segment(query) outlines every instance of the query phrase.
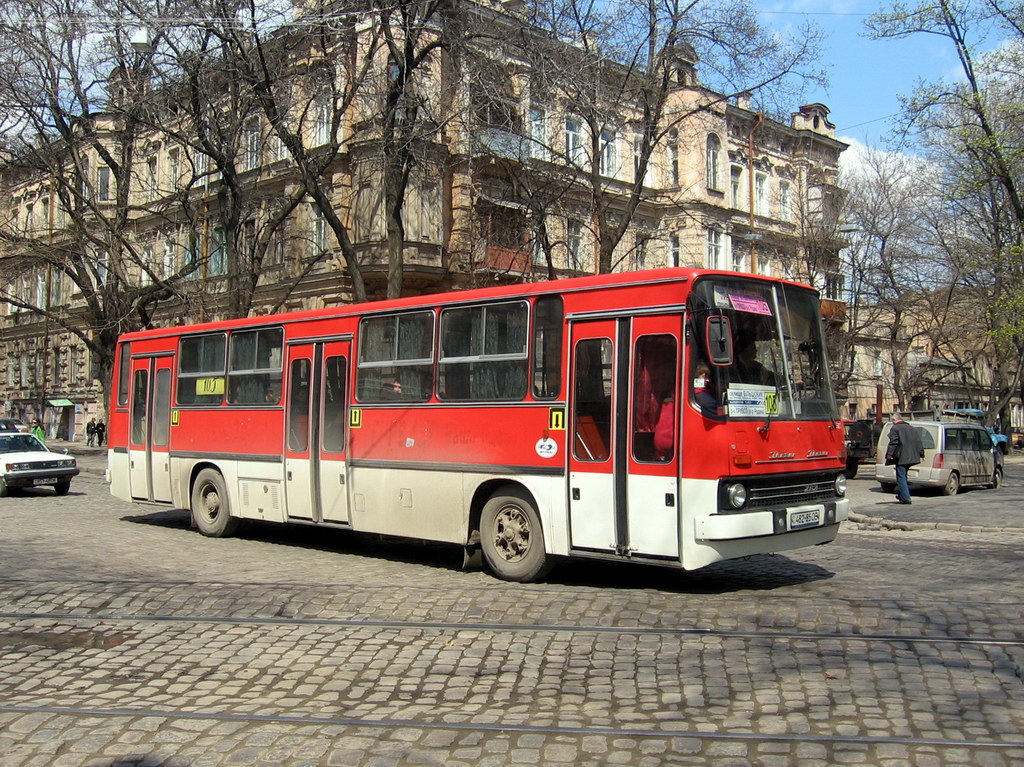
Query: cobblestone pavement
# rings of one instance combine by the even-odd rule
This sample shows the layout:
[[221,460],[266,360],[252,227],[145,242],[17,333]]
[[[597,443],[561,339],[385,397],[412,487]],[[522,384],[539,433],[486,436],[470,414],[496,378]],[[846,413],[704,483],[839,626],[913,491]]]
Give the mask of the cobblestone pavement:
[[208,540],[189,529],[186,512],[128,505],[110,498],[100,476],[84,471],[63,499],[43,490],[0,501],[0,767],[333,765],[715,765],[1024,765],[1023,534],[937,530],[883,531],[848,524],[834,545],[720,564],[695,573],[598,563],[564,564],[542,584],[512,585],[459,569],[460,551],[307,527],[248,525],[234,539]]

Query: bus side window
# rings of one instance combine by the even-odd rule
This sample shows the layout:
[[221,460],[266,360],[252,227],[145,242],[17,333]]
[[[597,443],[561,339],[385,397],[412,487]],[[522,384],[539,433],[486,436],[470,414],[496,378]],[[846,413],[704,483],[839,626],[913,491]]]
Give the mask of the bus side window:
[[326,359],[324,378],[324,393],[322,439],[323,451],[330,453],[338,453],[344,451],[346,422],[345,418],[345,402],[346,358],[341,356],[333,356]]
[[637,338],[634,351],[633,415],[633,452],[635,460],[643,462],[668,462],[673,458],[676,439],[676,424],[677,356],[676,339],[670,335],[647,335]]
[[561,389],[562,333],[564,321],[563,302],[561,296],[541,296],[535,303],[533,381],[533,394],[536,399],[554,399],[558,397]]
[[573,448],[575,457],[582,461],[606,461],[610,457],[611,431],[612,345],[610,339],[585,339],[577,344],[575,358],[575,377],[576,385],[573,416],[574,430]]
[[291,365],[289,387],[289,402],[288,417],[289,421],[288,438],[288,448],[294,452],[303,452],[308,448],[310,379],[309,360],[304,358],[299,358],[292,361]]

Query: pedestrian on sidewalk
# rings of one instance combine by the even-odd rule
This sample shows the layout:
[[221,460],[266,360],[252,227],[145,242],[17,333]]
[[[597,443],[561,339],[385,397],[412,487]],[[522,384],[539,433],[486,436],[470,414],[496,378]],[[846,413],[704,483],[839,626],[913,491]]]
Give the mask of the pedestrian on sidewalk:
[[94,446],[97,431],[95,418],[91,418],[86,427],[87,443],[88,446]]
[[106,427],[103,421],[99,420],[96,424],[96,431],[97,445],[102,446],[104,442]]
[[902,504],[912,504],[908,481],[908,471],[910,467],[919,464],[924,455],[924,450],[916,428],[903,420],[899,411],[894,411],[890,418],[893,424],[890,432],[888,445],[886,451],[886,465],[895,465],[897,484],[897,501]]
[[38,419],[35,419],[32,424],[30,431],[32,434],[38,438],[40,442],[45,442],[46,437],[44,428],[43,428]]

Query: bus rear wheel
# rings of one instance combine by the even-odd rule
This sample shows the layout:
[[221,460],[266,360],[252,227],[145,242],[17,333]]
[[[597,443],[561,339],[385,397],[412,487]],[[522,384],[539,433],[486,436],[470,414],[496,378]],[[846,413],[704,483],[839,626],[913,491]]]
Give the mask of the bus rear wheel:
[[481,518],[481,547],[489,566],[496,576],[505,580],[521,582],[530,582],[540,579],[550,570],[552,563],[546,554],[543,532],[539,516],[532,502],[525,493],[514,489],[509,489],[503,493],[491,497],[484,506]]
[[237,530],[238,519],[230,516],[228,498],[225,482],[221,474],[213,469],[204,469],[199,473],[194,484],[191,498],[192,516],[201,534],[210,537],[229,537]]

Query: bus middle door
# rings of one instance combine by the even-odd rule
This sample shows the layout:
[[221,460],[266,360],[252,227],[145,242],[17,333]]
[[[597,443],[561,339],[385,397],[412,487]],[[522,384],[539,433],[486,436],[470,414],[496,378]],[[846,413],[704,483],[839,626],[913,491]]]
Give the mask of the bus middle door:
[[569,500],[571,547],[575,550],[676,559],[679,554],[679,439],[678,366],[682,321],[679,314],[576,321],[571,325],[571,446],[569,456]]
[[169,456],[170,398],[172,355],[133,358],[131,362],[132,392],[129,437],[129,481],[132,498],[159,502],[171,502],[171,490]]
[[287,515],[292,518],[348,524],[349,520],[347,490],[347,375],[350,342],[337,340],[288,345],[287,403],[285,439],[285,482]]

